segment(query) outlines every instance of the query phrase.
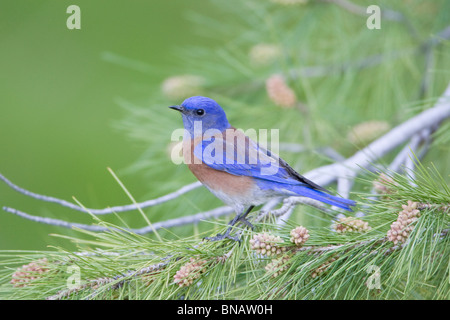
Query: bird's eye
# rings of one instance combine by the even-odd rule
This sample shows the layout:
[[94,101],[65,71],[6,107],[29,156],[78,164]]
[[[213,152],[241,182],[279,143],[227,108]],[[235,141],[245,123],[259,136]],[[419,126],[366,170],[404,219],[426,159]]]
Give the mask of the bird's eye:
[[204,115],[205,112],[204,109],[197,109],[196,112],[196,114],[200,116]]

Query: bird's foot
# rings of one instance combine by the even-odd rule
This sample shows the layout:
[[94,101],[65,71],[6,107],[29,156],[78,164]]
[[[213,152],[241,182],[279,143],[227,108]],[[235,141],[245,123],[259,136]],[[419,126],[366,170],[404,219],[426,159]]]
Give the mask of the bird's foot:
[[239,222],[243,223],[245,225],[253,230],[254,228],[254,226],[244,217],[238,217],[238,218],[234,224],[232,225],[234,225]]
[[205,237],[204,240],[213,241],[220,241],[226,239],[234,240],[235,241],[239,242],[241,241],[239,237],[230,235],[232,228],[233,227],[229,227],[224,234],[217,234],[216,236],[212,237]]
[[230,234],[233,228],[236,224],[241,223],[250,228],[251,228],[253,231],[254,227],[246,218],[247,214],[250,212],[253,207],[252,205],[245,213],[240,215],[236,215],[233,220],[232,220],[228,223],[229,227],[224,234],[218,234],[214,237],[205,237],[204,240],[214,241],[218,241],[226,239],[229,239],[240,242],[241,241],[238,236],[231,236]]
[[228,223],[229,226],[234,226],[238,224],[239,222],[245,225],[253,230],[254,228],[254,226],[245,218],[246,216],[246,214],[242,215],[236,215],[235,218]]

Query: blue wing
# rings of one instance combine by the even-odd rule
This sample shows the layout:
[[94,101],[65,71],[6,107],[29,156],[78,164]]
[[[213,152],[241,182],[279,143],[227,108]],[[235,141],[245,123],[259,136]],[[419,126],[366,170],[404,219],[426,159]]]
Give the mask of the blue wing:
[[351,211],[350,206],[355,205],[354,201],[331,195],[329,191],[302,176],[288,165],[284,160],[267,150],[261,147],[254,141],[242,134],[245,138],[230,142],[219,136],[213,137],[209,140],[204,140],[194,148],[194,155],[210,167],[216,170],[222,171],[239,176],[248,176],[254,178],[259,187],[263,189],[270,189],[288,195],[296,195],[308,197],[314,199]]
[[201,160],[207,165],[215,170],[224,171],[231,174],[241,176],[248,176],[259,179],[288,184],[292,184],[297,185],[303,183],[292,175],[285,165],[284,161],[267,150],[262,148],[252,140],[247,137],[235,143],[231,143],[219,137],[214,137],[209,140],[204,140],[194,148],[194,155]]

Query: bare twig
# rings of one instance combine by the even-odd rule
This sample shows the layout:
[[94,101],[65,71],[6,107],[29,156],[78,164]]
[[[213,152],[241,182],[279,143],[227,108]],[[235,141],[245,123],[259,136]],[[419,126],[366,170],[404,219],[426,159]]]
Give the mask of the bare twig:
[[78,223],[73,223],[62,220],[51,218],[31,215],[16,209],[8,207],[3,207],[3,210],[9,213],[11,213],[28,220],[44,224],[52,225],[54,226],[68,228],[77,228],[89,231],[100,232],[110,230],[110,228],[99,226],[101,225],[89,225]]
[[312,151],[325,156],[334,161],[340,161],[345,160],[345,157],[340,154],[335,150],[331,147],[322,147],[311,149],[307,148],[300,144],[296,143],[280,143],[279,146],[279,150],[281,151],[295,153],[307,152]]
[[262,220],[269,214],[272,216],[277,217],[283,217],[284,220],[286,220],[294,207],[299,204],[309,205],[327,213],[333,212],[321,202],[313,199],[304,197],[293,196],[283,199],[283,205],[279,208],[275,210],[271,210],[270,208],[263,208],[255,219],[256,223]]
[[158,205],[176,198],[183,194],[202,186],[202,184],[198,181],[184,186],[176,191],[157,198],[134,204],[111,207],[101,209],[87,208],[74,204],[65,200],[49,196],[38,194],[20,187],[13,183],[3,175],[0,173],[0,180],[4,181],[11,188],[25,195],[42,201],[54,203],[81,212],[97,215],[101,215],[135,210],[139,208],[144,208]]
[[[424,136],[423,138],[420,132],[412,137],[410,141],[398,154],[391,163],[388,168],[389,170],[394,172],[398,172],[402,169],[402,165],[404,165],[408,158],[416,154],[416,152],[420,144],[424,138]],[[429,131],[430,130],[426,129],[424,131],[428,132],[428,136],[429,135]]]
[[320,185],[327,185],[335,181],[339,178],[352,177],[363,169],[368,168],[380,158],[412,137],[423,130],[432,128],[435,129],[441,122],[450,117],[450,84],[442,96],[433,107],[406,121],[393,129],[361,150],[356,153],[345,161],[321,167],[313,170],[305,174],[305,176]]
[[[154,223],[150,226],[135,229],[131,228],[123,228],[126,230],[140,235],[149,233],[162,228],[169,228],[188,224],[197,223],[203,220],[207,220],[220,217],[224,215],[233,213],[234,212],[232,208],[227,206],[223,206],[207,211],[198,213],[194,215],[187,216]],[[68,222],[63,220],[37,216],[31,215],[16,209],[8,207],[3,207],[4,211],[14,214],[22,218],[40,223],[67,228],[76,228],[89,231],[100,232],[110,231],[113,230],[120,231],[120,229],[98,225],[89,225],[85,224]]]

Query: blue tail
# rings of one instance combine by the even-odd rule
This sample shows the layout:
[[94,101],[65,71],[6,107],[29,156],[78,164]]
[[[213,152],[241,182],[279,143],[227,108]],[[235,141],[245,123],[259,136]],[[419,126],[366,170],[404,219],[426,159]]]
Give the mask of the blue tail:
[[355,206],[356,202],[353,200],[341,198],[330,194],[325,193],[321,191],[316,190],[303,186],[295,185],[288,188],[298,195],[308,197],[322,202],[328,204],[341,208],[348,211],[353,211],[350,206]]

